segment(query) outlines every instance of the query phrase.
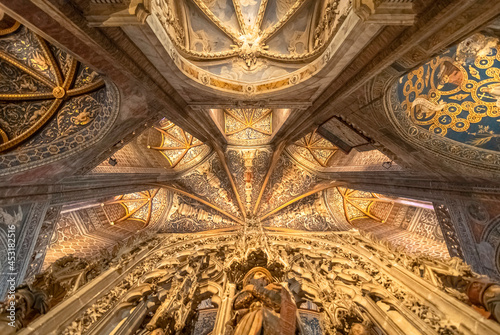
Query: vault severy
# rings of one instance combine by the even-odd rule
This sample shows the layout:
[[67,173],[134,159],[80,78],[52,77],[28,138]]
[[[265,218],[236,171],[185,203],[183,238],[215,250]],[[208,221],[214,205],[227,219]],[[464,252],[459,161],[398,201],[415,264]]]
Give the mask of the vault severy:
[[[271,138],[274,131],[275,109],[252,109],[212,110],[221,113],[214,120],[222,119],[220,130],[228,139],[229,145],[223,151],[210,143],[202,143],[173,123],[165,119],[142,135],[140,140],[127,146],[117,153],[120,165],[128,164],[126,156],[141,157],[164,150],[158,161],[171,173],[174,180],[169,183],[161,182],[153,184],[171,195],[163,217],[163,223],[156,226],[158,231],[166,233],[192,233],[206,231],[222,231],[262,226],[272,229],[308,231],[344,231],[360,226],[375,233],[395,237],[393,242],[404,241],[411,252],[430,252],[441,257],[449,257],[437,219],[432,209],[426,209],[418,203],[405,204],[397,198],[345,187],[325,174],[340,169],[366,168],[374,171],[384,169],[381,164],[389,159],[377,150],[361,151],[367,149],[365,144],[346,153],[324,137],[318,129],[287,146],[283,142],[277,147],[257,142]],[[190,162],[182,163],[185,157],[190,157],[190,139],[199,145],[195,148],[205,147],[206,154],[197,156]],[[104,161],[94,173],[99,176],[108,167],[108,173],[120,172]],[[353,129],[343,127],[343,131],[354,139],[363,140],[353,136]],[[231,141],[234,134],[242,134],[236,143]],[[346,142],[347,137],[335,132]],[[171,164],[176,158],[181,164]],[[163,146],[153,146],[160,141]],[[186,146],[178,147],[183,142]]]
[[352,10],[348,0],[328,0],[316,1],[294,0],[254,0],[250,1],[212,0],[208,1],[200,0],[188,1],[158,0],[151,3],[151,14],[147,20],[177,67],[183,74],[199,83],[219,90],[237,94],[252,95],[293,86],[310,78],[327,64],[330,57],[330,43]]

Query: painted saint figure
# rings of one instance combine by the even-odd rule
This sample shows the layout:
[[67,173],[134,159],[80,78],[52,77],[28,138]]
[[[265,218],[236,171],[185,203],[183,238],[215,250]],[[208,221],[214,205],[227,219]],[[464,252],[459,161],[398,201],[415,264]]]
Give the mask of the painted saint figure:
[[276,283],[272,283],[272,277],[268,269],[257,267],[249,271],[246,275],[243,281],[243,290],[237,294],[233,302],[233,308],[235,311],[235,316],[231,322],[237,322],[233,335],[284,335],[303,334],[300,318],[297,317],[297,309],[291,298],[290,294],[286,288]]
[[463,76],[460,70],[457,66],[452,63],[448,61],[444,61],[444,62],[440,64],[437,70],[436,86],[439,90],[444,91],[450,91],[461,85],[463,80]]

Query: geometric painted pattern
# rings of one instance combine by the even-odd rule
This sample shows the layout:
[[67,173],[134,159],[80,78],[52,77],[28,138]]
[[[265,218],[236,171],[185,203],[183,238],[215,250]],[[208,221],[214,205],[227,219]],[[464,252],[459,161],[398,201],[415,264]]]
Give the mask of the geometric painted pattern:
[[314,131],[300,139],[293,144],[289,146],[289,150],[299,155],[300,157],[317,166],[324,167],[328,166],[328,163],[331,157],[337,152],[338,148],[330,142],[324,138],[314,130]]
[[38,166],[61,159],[87,148],[99,140],[110,127],[118,113],[119,98],[114,86],[106,84],[98,73],[80,62],[64,51],[54,46],[27,28],[14,21],[14,26],[0,30],[0,153],[0,175],[10,174],[19,166]]
[[352,221],[356,219],[370,218],[376,221],[384,223],[386,218],[380,218],[375,215],[371,213],[371,207],[377,202],[388,202],[387,200],[381,199],[379,195],[374,193],[350,189],[345,188],[341,187],[337,187],[337,191],[339,192],[342,197],[343,201],[344,214],[348,222],[352,224]]
[[[105,213],[108,220],[111,225],[117,224],[126,220],[135,220],[143,223],[145,228],[150,224],[153,208],[153,200],[158,193],[160,189],[156,189],[154,190],[149,190],[123,195],[119,196],[114,200],[102,204]],[[125,209],[125,216],[116,219],[111,217],[106,211],[106,205],[117,204],[117,203],[122,205]]]
[[272,109],[265,109],[259,108],[257,109],[227,109],[224,111],[225,121],[225,133],[228,138],[238,140],[253,140],[266,138],[272,135]]
[[171,168],[181,168],[185,166],[190,162],[199,161],[207,154],[209,150],[208,146],[170,121],[166,119],[161,119],[159,126],[154,128],[162,134],[162,141],[159,147],[148,146],[149,149],[159,150],[168,161]]
[[[0,36],[21,30],[16,36],[24,39],[12,43],[8,37],[0,41],[0,61],[2,79],[7,79],[10,84],[4,84],[1,80],[0,101],[5,102],[16,102],[17,104],[2,104],[0,111],[0,152],[17,146],[21,143],[26,141],[51,120],[52,116],[57,115],[64,105],[63,103],[70,98],[81,96],[99,89],[104,86],[104,81],[98,77],[94,80],[86,78],[82,83],[78,71],[79,64],[77,60],[68,56],[64,58],[64,64],[59,57],[58,50],[50,47],[48,43],[37,35],[32,33],[16,22],[13,29],[0,31]],[[61,116],[58,117],[60,135],[64,136],[93,121],[92,108],[75,108],[71,113],[70,123],[64,125]],[[33,100],[38,101],[44,101],[44,103],[30,109],[19,107]],[[12,84],[16,79],[20,82],[17,86]]]

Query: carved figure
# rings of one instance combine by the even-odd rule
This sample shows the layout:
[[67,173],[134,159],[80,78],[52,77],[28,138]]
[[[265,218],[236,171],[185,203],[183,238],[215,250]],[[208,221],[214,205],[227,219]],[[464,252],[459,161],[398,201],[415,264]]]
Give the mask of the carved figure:
[[349,335],[369,335],[370,333],[368,329],[362,324],[358,323],[354,323],[351,328]]
[[270,273],[267,269],[259,267],[255,267],[246,274],[243,280],[243,290],[234,298],[233,307],[236,312],[232,321],[238,321],[233,335],[255,335],[259,334],[268,335],[284,335],[300,333],[301,326],[296,324],[300,321],[296,316],[296,308],[287,289],[276,283],[272,283],[272,277]]

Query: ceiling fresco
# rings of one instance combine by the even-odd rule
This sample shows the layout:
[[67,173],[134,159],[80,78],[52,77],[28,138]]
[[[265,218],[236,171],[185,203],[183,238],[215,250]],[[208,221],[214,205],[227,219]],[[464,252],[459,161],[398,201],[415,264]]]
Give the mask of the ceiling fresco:
[[[239,140],[238,145],[229,145],[224,152],[212,151],[209,145],[205,144],[166,119],[161,120],[158,125],[144,132],[135,142],[127,144],[114,155],[118,163],[126,166],[131,173],[147,173],[159,168],[177,170],[175,179],[164,187],[119,196],[103,205],[100,221],[104,222],[81,236],[82,241],[96,249],[106,248],[107,243],[116,240],[117,228],[127,234],[146,229],[171,233],[199,232],[217,229],[239,229],[246,225],[252,226],[261,224],[270,229],[287,229],[311,231],[344,231],[360,225],[378,233],[388,231],[387,221],[396,222],[393,217],[402,218],[400,225],[392,224],[395,234],[404,230],[409,232],[406,241],[421,250],[416,236],[423,236],[429,240],[434,240],[424,235],[429,231],[436,228],[423,219],[419,221],[415,210],[401,215],[391,199],[372,193],[327,185],[323,172],[337,164],[347,169],[357,164],[379,165],[388,158],[376,150],[358,152],[354,149],[347,155],[315,130],[283,149],[277,149],[253,141],[268,141],[273,131],[273,114],[271,109],[230,109],[223,111],[225,125],[221,131],[230,139],[234,136]],[[88,220],[68,220],[57,232],[68,231],[49,249],[46,265],[69,250],[78,250],[75,238],[81,235],[71,233],[80,225],[72,223]],[[108,162],[100,164],[97,172],[102,172]],[[94,237],[95,233],[106,238],[102,241]],[[413,221],[411,225],[404,224],[408,220]],[[434,251],[443,249],[441,245]],[[86,253],[86,248],[78,252]],[[117,173],[112,169],[106,172]]]
[[228,161],[228,166],[234,180],[241,199],[243,199],[245,208],[249,216],[254,208],[263,184],[267,172],[270,166],[272,154],[272,149],[265,147],[260,147],[257,149],[246,148],[248,149],[239,149],[229,147],[226,153]]
[[[265,220],[263,224],[273,227],[294,229],[301,230],[315,230],[320,231],[333,230],[348,230],[357,225],[357,220],[367,219],[368,224],[381,223],[386,223],[390,214],[393,210],[395,200],[373,193],[341,187],[332,187],[322,191],[317,192],[290,204]],[[414,217],[415,211],[408,214],[410,217]]]
[[269,141],[273,132],[272,125],[272,109],[258,108],[256,109],[228,109],[224,110],[224,118],[225,134],[230,144],[241,145],[247,145],[264,144]]
[[157,146],[148,145],[149,149],[157,150],[161,152],[163,156],[168,160],[169,167],[182,170],[192,166],[200,161],[210,153],[210,148],[199,140],[170,121],[164,118],[155,129],[161,133],[161,144]]
[[[343,229],[351,226],[353,219],[368,218],[381,222],[385,219],[373,211],[373,203],[387,203],[387,199],[379,199],[377,195],[340,188],[335,192],[339,199],[336,206],[330,200],[322,200],[323,195],[315,202],[309,196],[315,193],[327,195],[322,190],[330,187],[322,173],[331,166],[330,159],[339,156],[347,158],[358,155],[365,157],[363,164],[380,165],[382,161],[378,156],[386,157],[376,150],[361,152],[354,150],[346,154],[314,130],[283,150],[274,151],[271,146],[250,144],[251,140],[241,140],[248,145],[229,145],[224,152],[209,152],[211,148],[164,118],[159,124],[140,136],[140,140],[129,144],[115,154],[119,164],[125,164],[132,173],[146,173],[144,162],[149,161],[154,162],[154,158],[146,157],[147,153],[157,152],[163,155],[164,168],[180,168],[172,183],[164,183],[166,187],[190,204],[194,202],[202,204],[218,215],[228,222],[234,222],[241,225],[247,220],[265,220],[270,226],[281,227],[285,226],[308,230]],[[260,120],[265,120],[264,129],[272,128],[272,111],[268,109],[226,109],[226,118],[242,124],[226,125],[224,131],[236,133],[261,126]],[[114,200],[127,208],[125,215],[109,222],[120,222],[129,218],[147,221],[152,194],[138,193]],[[312,208],[317,219],[315,223],[305,222],[305,217],[298,221],[288,219],[295,212],[311,213]],[[192,231],[198,231],[204,227],[217,228],[217,224],[210,226],[200,221],[193,225]],[[318,209],[320,205],[331,211],[342,213],[342,219],[337,218],[335,213],[326,215]],[[359,160],[337,160],[336,164],[360,164]],[[96,172],[102,171],[109,162],[100,164]],[[196,155],[189,152],[199,148],[205,149]],[[191,220],[196,216],[193,211],[188,210]],[[151,146],[152,141],[161,142],[160,146]],[[186,215],[179,212],[178,223]],[[251,120],[258,120],[257,125]],[[111,169],[111,173],[118,171]]]
[[316,166],[323,167],[327,167],[331,158],[337,152],[338,148],[315,131],[314,131],[292,144],[286,149],[296,158],[303,159]]
[[112,155],[112,159],[118,164],[112,165],[114,162],[107,159],[91,170],[91,174],[114,173],[163,173],[167,170],[175,171],[170,165],[163,154],[158,150],[147,150],[148,144],[161,143],[162,139],[162,134],[154,128],[148,128],[130,142],[126,144]]
[[333,191],[337,209],[341,206],[347,221],[352,224],[354,220],[359,219],[369,218],[379,222],[384,222],[387,218],[378,217],[371,211],[374,204],[378,202],[389,202],[388,200],[379,198],[381,197],[374,193],[350,189],[342,187],[336,187]]
[[171,206],[164,223],[160,227],[160,232],[176,233],[195,232],[225,228],[233,228],[240,225],[217,211],[189,197],[177,194],[174,194]]
[[119,243],[125,243],[128,238],[135,237],[143,233],[147,233],[157,229],[163,223],[164,216],[170,209],[172,201],[172,193],[165,189],[156,188],[139,192],[116,196],[115,199],[94,206],[72,210],[61,214],[57,219],[55,229],[51,233],[51,237],[42,263],[45,268],[62,257],[70,255],[81,257],[91,257],[109,252]]
[[272,227],[293,229],[297,230],[318,231],[340,231],[349,230],[351,227],[343,222],[335,220],[330,214],[329,205],[326,201],[323,192],[319,192],[300,200],[288,206],[263,222],[264,225]]
[[323,56],[350,9],[349,0],[322,0],[318,1],[298,0],[209,0],[195,0],[189,1],[159,0],[152,3],[153,18],[149,23],[178,67],[184,74],[201,83],[218,89],[235,93],[252,94],[278,89],[295,84],[309,78],[326,64]]
[[468,161],[479,161],[483,164],[494,165],[500,164],[500,99],[500,48],[499,39],[478,32],[457,45],[446,50],[438,56],[402,77],[392,86],[388,94],[390,115],[404,136],[412,141],[436,151],[446,150],[446,155]]
[[[23,269],[37,261],[38,267],[63,266],[65,258],[79,262],[88,278],[99,275],[93,268],[102,266],[104,276],[121,276],[120,283],[98,301],[86,300],[79,318],[65,329],[98,333],[106,327],[105,323],[90,325],[106,313],[130,297],[121,296],[139,280],[140,296],[159,293],[154,306],[145,312],[146,333],[152,328],[163,334],[167,314],[188,314],[183,302],[181,310],[163,310],[165,297],[175,296],[157,291],[156,280],[173,280],[164,289],[204,295],[191,323],[196,331],[226,326],[214,309],[229,302],[205,297],[210,293],[224,298],[225,290],[246,288],[243,267],[261,265],[263,254],[276,282],[275,273],[294,273],[307,282],[307,267],[329,280],[318,282],[348,303],[330,308],[311,298],[317,287],[306,286],[298,306],[309,309],[308,332],[320,334],[336,328],[319,317],[320,313],[350,317],[354,296],[365,289],[349,262],[366,272],[365,284],[390,284],[376,266],[406,262],[409,272],[426,277],[414,260],[429,260],[426,255],[448,259],[450,267],[464,267],[451,257],[454,253],[465,259],[500,256],[500,231],[489,227],[495,215],[472,206],[464,191],[472,185],[479,198],[494,199],[496,190],[485,183],[500,168],[500,37],[500,20],[495,19],[496,30],[479,31],[494,19],[487,13],[474,19],[473,1],[437,3],[430,0],[89,0],[49,1],[51,6],[39,6],[39,1],[23,1],[19,5],[0,0],[0,139],[0,177],[7,185],[0,185],[0,245],[7,246],[7,225],[20,228],[19,248],[24,249]],[[376,293],[364,296],[386,312],[399,330],[397,307]],[[409,328],[443,331],[431,314],[422,317]],[[419,302],[388,291],[399,299],[396,303],[426,314]],[[220,273],[220,280],[205,287],[197,272]],[[7,29],[2,16],[11,14],[28,26],[13,21]],[[364,263],[353,250],[380,257]],[[129,303],[129,321],[143,311]],[[360,283],[350,293],[345,289],[348,281]],[[128,327],[124,322],[114,325],[117,334]],[[500,260],[485,266],[497,272]],[[124,245],[133,252],[114,255]],[[298,280],[284,294],[298,291]],[[338,330],[346,334],[356,332],[341,325]],[[181,271],[165,277],[175,264]],[[47,240],[40,248],[36,234]],[[404,249],[412,254],[401,261]],[[84,264],[80,257],[98,261]],[[480,218],[472,224],[467,215]],[[369,329],[371,323],[355,323]],[[332,249],[342,257],[332,258]],[[144,280],[144,273],[156,272]],[[414,197],[419,201],[391,195]],[[485,169],[469,169],[474,164]],[[17,12],[26,6],[27,14]]]
[[[348,156],[331,143],[314,131],[283,149],[284,144],[275,149],[265,145],[229,145],[224,152],[215,150],[210,153],[210,148],[174,124],[165,119],[159,125],[125,150],[119,159],[125,161],[140,160],[148,152],[162,152],[167,169],[184,166],[170,183],[164,183],[164,187],[118,196],[102,205],[101,225],[91,228],[92,232],[69,237],[79,226],[69,219],[58,231],[70,231],[55,243],[48,250],[46,265],[72,250],[85,254],[105,248],[117,238],[119,228],[125,235],[140,231],[155,231],[165,233],[190,233],[222,229],[230,231],[247,227],[263,226],[267,229],[288,229],[310,231],[345,231],[361,225],[379,235],[388,234],[404,236],[406,243],[416,251],[426,250],[445,255],[443,242],[432,238],[428,233],[437,231],[436,221],[428,221],[429,215],[411,209],[401,214],[401,208],[394,206],[394,200],[377,194],[335,186],[322,175],[325,167],[330,167],[330,160],[337,155]],[[257,125],[251,123],[252,119],[267,120],[264,129],[272,126],[272,110],[260,109],[247,110],[231,110],[229,116],[243,124],[224,128],[237,134]],[[190,150],[207,147],[208,153],[190,154]],[[151,140],[161,141],[160,146],[151,147]],[[83,250],[76,242],[92,246]],[[422,246],[421,238],[431,241]],[[378,164],[380,160],[376,159],[371,163]],[[371,152],[361,152],[366,156]]]
[[[154,189],[123,195],[119,196],[115,199],[109,202],[103,203],[103,209],[110,224],[115,225],[126,220],[135,220],[141,222],[144,227],[148,226],[152,223],[157,223],[160,215],[162,212],[156,209],[166,206],[165,193],[168,192],[164,189]],[[107,213],[106,205],[119,204],[126,210],[123,216],[115,217]]]
[[315,174],[299,166],[286,154],[282,154],[277,163],[269,179],[269,181],[263,194],[260,206],[259,214],[263,215],[279,207],[284,205],[289,201],[305,193],[322,180]]
[[185,190],[213,204],[224,211],[237,217],[242,219],[243,215],[239,209],[238,203],[229,178],[218,155],[214,152],[209,158],[177,179],[177,183]]
[[100,140],[116,118],[120,100],[116,88],[111,84],[106,82],[93,70],[78,61],[62,50],[54,46],[19,23],[12,21],[12,27],[0,30],[0,174],[6,174],[15,168],[36,166],[66,157],[84,149]]
[[[395,238],[395,242],[405,241],[404,247],[413,252],[425,252],[446,257],[446,247],[435,215],[432,210],[415,208],[410,206],[395,206],[392,199],[366,192],[337,187],[333,187],[326,190],[317,192],[283,207],[274,214],[262,220],[258,217],[243,221],[238,219],[234,220],[211,202],[204,203],[193,196],[165,188],[147,190],[119,196],[98,206],[74,210],[64,214],[59,218],[45,257],[44,268],[63,256],[71,254],[83,257],[95,256],[109,248],[118,241],[123,241],[139,232],[182,233],[191,233],[221,229],[232,230],[261,225],[270,229],[288,229],[310,231],[346,231],[359,226],[377,236]],[[383,205],[376,209],[377,204]]]

